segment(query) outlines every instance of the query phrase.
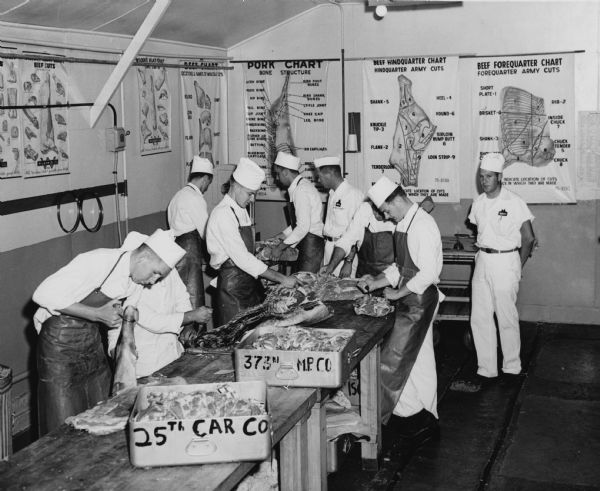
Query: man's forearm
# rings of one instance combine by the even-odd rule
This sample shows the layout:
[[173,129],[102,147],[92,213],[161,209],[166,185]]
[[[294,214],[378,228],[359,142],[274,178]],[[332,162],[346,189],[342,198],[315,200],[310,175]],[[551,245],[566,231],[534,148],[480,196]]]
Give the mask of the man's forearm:
[[346,255],[345,251],[339,247],[335,247],[330,261],[327,267],[327,271],[330,275],[333,272]]

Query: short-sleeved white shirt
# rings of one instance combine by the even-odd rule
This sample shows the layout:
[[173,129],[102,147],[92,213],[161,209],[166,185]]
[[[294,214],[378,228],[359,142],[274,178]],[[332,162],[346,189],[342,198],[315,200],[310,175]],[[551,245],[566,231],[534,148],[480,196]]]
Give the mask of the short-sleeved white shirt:
[[468,218],[470,222],[476,225],[478,230],[477,241],[477,246],[503,250],[513,249],[521,246],[521,235],[520,230],[523,223],[528,220],[533,221],[534,217],[527,206],[523,199],[503,186],[497,198],[489,199],[484,192],[474,200],[471,211]]

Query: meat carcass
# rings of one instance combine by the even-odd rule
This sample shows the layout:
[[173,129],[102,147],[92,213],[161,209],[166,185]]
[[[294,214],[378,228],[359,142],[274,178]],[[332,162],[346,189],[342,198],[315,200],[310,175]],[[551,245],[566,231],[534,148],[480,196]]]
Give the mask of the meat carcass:
[[127,388],[137,386],[136,371],[137,352],[134,335],[134,328],[138,319],[138,310],[132,306],[127,306],[123,313],[123,319],[120,337],[116,349],[116,365],[114,378],[113,382],[112,393],[115,394]]

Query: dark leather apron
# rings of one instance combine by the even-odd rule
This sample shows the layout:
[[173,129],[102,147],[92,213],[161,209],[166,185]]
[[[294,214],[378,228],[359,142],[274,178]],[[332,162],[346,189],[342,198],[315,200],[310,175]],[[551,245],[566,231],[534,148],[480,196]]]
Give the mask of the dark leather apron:
[[[296,245],[299,253],[294,268],[294,272],[302,271],[306,271],[314,273],[318,273],[322,264],[324,255],[325,240],[317,235],[310,232]],[[292,228],[296,228],[297,224],[294,203],[288,202],[287,204]],[[300,178],[298,181],[299,184],[304,178]]]
[[[99,329],[102,324],[73,316],[63,314],[51,317],[44,322],[37,343],[37,364],[39,377],[38,392],[38,409],[39,437],[62,425],[67,417],[78,414],[93,406],[97,403],[108,398],[111,384],[111,371],[104,350]],[[111,300],[100,290],[125,253],[123,253],[99,286],[79,303],[92,307],[99,307]]]
[[[438,304],[438,291],[436,285],[430,285],[422,295],[412,293],[395,302],[395,321],[393,330],[384,342],[381,355],[382,401],[381,411],[383,424],[388,422],[404,388],[433,318]],[[413,261],[408,250],[407,237],[412,219],[406,232],[395,232],[394,237],[396,261],[401,277],[398,288],[414,277],[419,270]]]
[[[264,291],[260,279],[256,279],[235,265],[235,264],[230,258],[221,265],[218,271],[216,298],[216,318],[217,326],[221,326],[225,324],[234,317],[237,313],[260,303],[264,300]],[[236,215],[232,207],[232,212],[238,222],[238,230],[247,249],[251,254],[255,250],[254,243],[254,231],[252,226],[241,226]]]
[[187,252],[182,260],[177,263],[176,268],[181,279],[185,285],[189,295],[192,308],[192,310],[205,305],[204,287],[202,267],[203,259],[203,242],[197,230],[193,230],[176,237],[175,242]]
[[357,254],[358,258],[358,264],[356,276],[358,278],[364,275],[368,274],[376,276],[383,272],[386,268],[394,262],[394,238],[393,233],[388,231],[373,233],[366,227],[363,240]]

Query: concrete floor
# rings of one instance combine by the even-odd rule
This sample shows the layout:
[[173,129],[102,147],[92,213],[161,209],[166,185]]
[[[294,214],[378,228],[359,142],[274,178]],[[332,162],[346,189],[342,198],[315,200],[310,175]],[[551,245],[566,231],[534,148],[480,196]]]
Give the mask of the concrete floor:
[[441,338],[436,350],[441,439],[417,449],[383,428],[383,456],[378,473],[361,471],[359,450],[356,445],[337,471],[329,476],[329,489],[334,490],[515,490],[600,490],[600,326],[581,326],[522,323],[523,375],[510,384],[496,384],[474,395],[447,390],[452,380],[475,370],[474,354],[465,349],[461,338],[466,326],[462,323],[444,323],[439,325]]

